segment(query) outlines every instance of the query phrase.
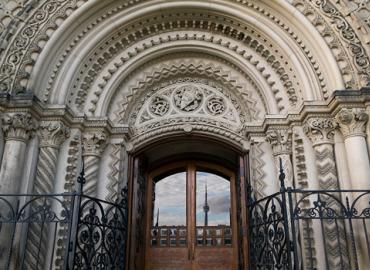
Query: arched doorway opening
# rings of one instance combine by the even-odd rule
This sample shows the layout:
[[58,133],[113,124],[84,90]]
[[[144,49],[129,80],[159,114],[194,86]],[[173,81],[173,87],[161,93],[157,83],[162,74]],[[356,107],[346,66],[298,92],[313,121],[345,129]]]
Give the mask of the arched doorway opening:
[[128,269],[247,269],[247,237],[246,233],[247,221],[246,205],[247,167],[248,153],[222,142],[200,137],[189,136],[170,139],[152,144],[142,149],[130,158],[131,177],[129,184],[130,209],[129,232],[129,248]]
[[238,253],[237,235],[233,232],[237,231],[235,173],[215,164],[191,160],[164,166],[150,173],[148,179],[147,210],[146,249],[146,269],[237,269]]

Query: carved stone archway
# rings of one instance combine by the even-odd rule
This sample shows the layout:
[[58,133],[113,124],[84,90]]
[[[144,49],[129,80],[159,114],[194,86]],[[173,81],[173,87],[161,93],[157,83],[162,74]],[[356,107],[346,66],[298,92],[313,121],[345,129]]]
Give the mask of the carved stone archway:
[[138,97],[140,101],[133,107],[133,111],[128,115],[128,122],[131,128],[132,134],[130,141],[130,148],[137,147],[149,141],[159,137],[185,133],[189,134],[194,132],[206,136],[216,136],[221,137],[234,144],[238,144],[245,148],[247,146],[246,141],[243,137],[243,128],[250,118],[249,112],[240,104],[240,100],[228,90],[221,87],[218,84],[200,79],[188,78],[179,78],[162,84],[162,86]]

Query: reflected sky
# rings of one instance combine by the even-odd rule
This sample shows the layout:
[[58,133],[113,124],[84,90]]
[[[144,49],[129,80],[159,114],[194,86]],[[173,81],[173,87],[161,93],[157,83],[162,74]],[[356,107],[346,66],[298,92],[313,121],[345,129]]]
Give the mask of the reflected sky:
[[156,224],[158,208],[159,210],[158,226],[171,225],[186,225],[186,175],[185,171],[180,173],[177,173],[164,178],[155,184],[155,194],[156,194],[154,206],[154,212],[153,225]]
[[[197,172],[196,185],[196,220],[197,226],[204,226],[204,213],[203,209],[205,198],[205,186],[207,182],[209,212],[208,213],[208,226],[225,225],[230,225],[230,209],[231,205],[230,200],[230,182],[223,178],[214,174],[203,172]],[[156,197],[155,199],[154,206],[153,225],[155,225],[157,220],[157,212],[159,208],[158,226],[171,225],[186,225],[186,172],[180,172],[167,177],[156,183],[155,188]]]
[[203,208],[205,200],[205,187],[207,183],[208,203],[209,207],[208,218],[208,226],[226,225],[230,225],[230,182],[224,178],[217,175],[205,172],[197,172],[196,179],[196,222],[197,226],[204,226],[204,216],[205,216]]

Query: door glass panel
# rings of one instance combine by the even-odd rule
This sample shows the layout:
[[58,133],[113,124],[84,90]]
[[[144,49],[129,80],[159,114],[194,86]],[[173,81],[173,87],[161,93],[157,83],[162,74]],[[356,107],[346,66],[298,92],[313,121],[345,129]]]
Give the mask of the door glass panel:
[[232,244],[231,241],[232,238],[230,222],[231,208],[231,202],[230,181],[222,177],[212,173],[200,171],[196,171],[196,176],[196,241],[198,246],[228,246]]
[[151,241],[152,246],[165,247],[186,246],[186,238],[187,234],[186,221],[186,172],[179,172],[155,181],[153,184],[153,207],[152,216]]

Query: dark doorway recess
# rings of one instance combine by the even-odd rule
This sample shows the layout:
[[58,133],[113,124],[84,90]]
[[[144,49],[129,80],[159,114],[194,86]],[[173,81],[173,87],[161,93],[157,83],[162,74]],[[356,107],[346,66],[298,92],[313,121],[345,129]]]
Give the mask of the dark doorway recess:
[[128,185],[129,191],[129,223],[128,256],[127,265],[129,269],[248,269],[247,215],[246,204],[246,188],[248,180],[248,153],[244,152],[236,147],[217,140],[210,140],[203,138],[186,137],[169,139],[150,145],[131,155],[129,161],[130,172]]

